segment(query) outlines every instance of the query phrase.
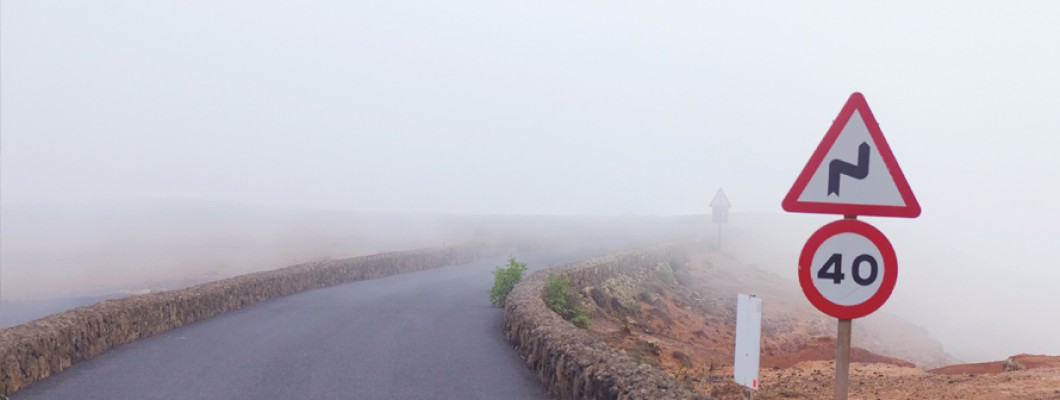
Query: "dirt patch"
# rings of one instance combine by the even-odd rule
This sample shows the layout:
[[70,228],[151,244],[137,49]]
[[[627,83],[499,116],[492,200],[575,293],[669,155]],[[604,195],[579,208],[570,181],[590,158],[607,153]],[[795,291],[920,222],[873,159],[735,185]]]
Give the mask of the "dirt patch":
[[953,365],[928,371],[937,374],[948,375],[971,374],[996,374],[1027,369],[1060,369],[1060,356],[1031,355],[1021,354],[1002,361],[962,364]]
[[[594,306],[590,332],[623,355],[660,369],[684,387],[715,399],[743,399],[743,389],[731,382],[735,324],[735,299],[738,292],[754,293],[764,300],[761,387],[755,398],[768,399],[829,399],[833,395],[836,321],[811,308],[796,285],[723,255],[701,251],[704,246],[690,248],[683,254],[671,256],[666,264],[647,267],[637,274],[583,282],[583,301]],[[916,365],[936,366],[955,362],[923,329],[894,317],[885,315],[856,320],[854,325],[850,393],[850,399],[1060,399],[1060,357],[1020,355],[1004,361],[945,368],[928,372]]]
[[[618,275],[582,289],[586,302],[595,304],[591,330],[611,346],[627,353],[646,363],[657,366],[690,387],[702,389],[710,387],[712,377],[726,374],[732,363],[735,338],[735,297],[740,291],[756,293],[764,300],[762,358],[763,367],[788,367],[803,361],[835,360],[835,322],[811,308],[795,285],[751,266],[742,264],[727,256],[700,251],[704,247],[689,247],[686,253],[672,256],[667,263],[653,266],[636,275]],[[889,363],[897,366],[914,367],[913,363],[892,355],[884,355],[856,345],[851,354],[856,361]],[[861,328],[855,331],[855,344],[866,343],[878,346],[889,341]],[[922,360],[948,359],[939,344],[937,353],[928,346],[921,346]],[[931,342],[929,337],[916,335],[917,329],[900,327],[893,331],[914,332],[900,339],[912,343]]]
[[973,374],[987,374],[1004,372],[1004,361],[995,361],[993,362],[959,364],[931,370],[932,373],[948,375]]
[[1027,369],[1037,369],[1060,368],[1060,356],[1032,355],[1023,354],[1011,357],[1011,359],[1027,367]]
[[[947,399],[980,400],[1022,399],[1031,400],[1060,399],[1060,370],[1054,369],[1027,370],[1000,374],[984,375],[975,374],[943,375],[929,373],[917,368],[900,367],[888,364],[875,364],[853,363],[850,372],[849,399]],[[757,393],[756,398],[770,399],[831,399],[834,388],[834,362],[819,361],[798,364],[790,368],[762,370],[762,389]],[[719,397],[719,399],[736,399],[733,397]]]
[[[835,361],[837,344],[835,337],[816,337],[808,340],[799,350],[789,353],[774,354],[763,358],[760,363],[763,368],[789,368],[801,362],[812,361]],[[859,347],[851,347],[851,362],[866,363],[879,363],[911,368],[916,367],[913,363],[896,358],[879,355]]]

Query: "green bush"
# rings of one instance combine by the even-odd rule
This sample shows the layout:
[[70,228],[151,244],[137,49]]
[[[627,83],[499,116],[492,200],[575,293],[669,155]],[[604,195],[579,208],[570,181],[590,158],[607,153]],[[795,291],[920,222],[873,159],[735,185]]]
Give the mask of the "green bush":
[[572,304],[573,302],[568,300],[568,288],[571,278],[554,274],[550,275],[546,287],[545,300],[546,304],[550,309],[571,322],[576,326],[583,329],[588,328],[589,324],[590,316],[585,310]]
[[589,326],[589,321],[590,317],[588,313],[583,309],[579,308],[574,311],[574,317],[569,320],[576,326],[583,329],[587,329]]
[[564,315],[567,307],[567,288],[570,282],[569,277],[554,275],[550,275],[546,288],[546,303],[549,308],[560,315]]
[[517,282],[521,281],[527,269],[526,264],[517,262],[514,257],[510,257],[508,263],[507,267],[497,267],[493,272],[495,279],[494,284],[490,292],[490,301],[492,306],[498,308],[504,308],[507,297]]

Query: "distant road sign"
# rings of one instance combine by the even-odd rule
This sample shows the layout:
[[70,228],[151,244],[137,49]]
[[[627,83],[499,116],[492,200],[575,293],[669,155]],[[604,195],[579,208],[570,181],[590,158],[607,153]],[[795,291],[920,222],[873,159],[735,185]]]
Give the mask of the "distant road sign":
[[712,208],[712,222],[719,224],[728,223],[728,210],[731,206],[731,204],[724,192],[722,188],[719,188],[709,206]]
[[846,219],[832,222],[822,227],[809,238],[800,255],[798,277],[804,293],[809,301],[822,312],[840,319],[851,319],[863,317],[875,311],[886,302],[895,287],[898,273],[896,255],[890,242],[877,228],[858,220]]
[[758,379],[760,358],[762,300],[754,296],[738,293],[734,368],[734,381],[739,384],[751,389],[757,389],[760,383]]
[[851,215],[869,215],[913,218],[919,216],[921,209],[863,95],[855,92],[850,97],[782,202],[782,207],[789,212],[821,213]]

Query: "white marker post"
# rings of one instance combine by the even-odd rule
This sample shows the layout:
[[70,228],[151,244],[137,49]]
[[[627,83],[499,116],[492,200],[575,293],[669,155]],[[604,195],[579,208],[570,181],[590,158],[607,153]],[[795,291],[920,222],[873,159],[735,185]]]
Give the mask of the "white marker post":
[[760,357],[762,300],[752,295],[739,294],[737,303],[735,352],[734,369],[734,381],[747,388],[749,397],[753,399],[753,391],[759,387],[759,369]]

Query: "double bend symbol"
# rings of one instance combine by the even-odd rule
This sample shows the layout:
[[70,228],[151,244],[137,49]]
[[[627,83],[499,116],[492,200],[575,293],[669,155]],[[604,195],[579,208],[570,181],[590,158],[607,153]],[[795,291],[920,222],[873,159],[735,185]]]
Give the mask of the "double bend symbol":
[[828,195],[834,194],[840,196],[840,175],[846,175],[858,180],[861,180],[867,177],[869,172],[869,164],[870,146],[864,141],[858,148],[858,159],[857,164],[853,164],[837,159],[832,160],[829,164]]

